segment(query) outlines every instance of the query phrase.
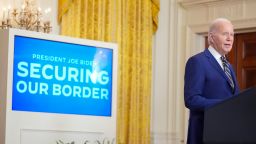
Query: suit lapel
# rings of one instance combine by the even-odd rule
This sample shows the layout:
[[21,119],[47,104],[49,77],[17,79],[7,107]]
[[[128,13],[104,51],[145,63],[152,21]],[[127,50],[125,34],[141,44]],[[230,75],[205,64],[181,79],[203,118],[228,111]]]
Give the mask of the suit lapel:
[[223,77],[224,78],[228,81],[229,81],[228,78],[223,70],[217,61],[213,56],[208,49],[204,49],[206,50],[204,52],[209,61],[210,64],[220,73]]

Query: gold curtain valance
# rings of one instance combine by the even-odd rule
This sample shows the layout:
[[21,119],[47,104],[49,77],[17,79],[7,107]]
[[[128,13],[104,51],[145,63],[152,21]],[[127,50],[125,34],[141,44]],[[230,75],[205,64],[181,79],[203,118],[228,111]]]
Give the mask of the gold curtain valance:
[[[75,0],[59,0],[58,3],[59,1],[58,8],[58,21],[60,24],[63,15],[66,13],[71,6],[72,4]],[[153,28],[153,32],[157,32],[156,31],[158,27],[158,15],[160,8],[160,4],[159,0],[151,0],[152,4],[152,14]]]

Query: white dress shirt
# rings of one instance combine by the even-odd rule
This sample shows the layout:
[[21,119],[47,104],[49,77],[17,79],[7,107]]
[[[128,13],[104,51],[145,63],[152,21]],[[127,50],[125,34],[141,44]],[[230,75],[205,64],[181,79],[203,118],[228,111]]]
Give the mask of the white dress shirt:
[[218,53],[213,47],[209,46],[208,49],[213,56],[217,61],[223,70],[223,67],[221,59],[221,54]]

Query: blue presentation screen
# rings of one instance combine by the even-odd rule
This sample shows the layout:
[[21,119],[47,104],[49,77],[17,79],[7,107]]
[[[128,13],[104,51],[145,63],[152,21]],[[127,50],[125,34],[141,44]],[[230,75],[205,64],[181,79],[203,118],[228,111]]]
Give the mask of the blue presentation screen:
[[112,77],[113,55],[113,49],[107,48],[103,48],[92,46],[83,45],[39,39],[21,36],[14,36],[14,62],[13,69],[12,110],[21,111],[39,112],[83,115],[106,116],[111,116],[112,92]]

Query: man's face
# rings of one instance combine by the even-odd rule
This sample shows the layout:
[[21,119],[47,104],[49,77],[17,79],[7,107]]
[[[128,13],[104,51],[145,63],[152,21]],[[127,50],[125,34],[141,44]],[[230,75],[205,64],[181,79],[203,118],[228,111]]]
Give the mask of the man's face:
[[221,55],[225,55],[229,52],[231,51],[233,43],[234,37],[233,25],[231,23],[227,22],[223,22],[218,24],[215,31],[211,33],[212,42],[213,46]]

